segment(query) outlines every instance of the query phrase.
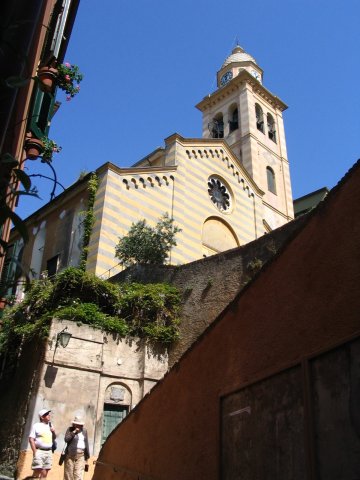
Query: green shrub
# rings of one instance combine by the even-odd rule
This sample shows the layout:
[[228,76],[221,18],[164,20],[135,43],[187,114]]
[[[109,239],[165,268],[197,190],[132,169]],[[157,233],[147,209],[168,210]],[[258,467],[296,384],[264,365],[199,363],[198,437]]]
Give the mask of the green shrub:
[[61,272],[52,280],[45,278],[33,281],[28,288],[23,302],[14,306],[5,308],[2,328],[0,332],[0,353],[10,348],[15,351],[21,343],[29,340],[35,337],[43,339],[48,335],[51,318],[68,319],[95,327],[116,335],[120,337],[136,336],[168,345],[179,337],[179,324],[178,315],[180,304],[180,294],[176,288],[166,284],[149,284],[127,283],[116,285],[100,279],[94,275],[77,268],[69,267]]
[[58,274],[54,281],[51,299],[52,303],[59,305],[65,305],[77,298],[83,302],[95,303],[107,313],[112,314],[115,312],[115,307],[118,301],[119,293],[119,287],[107,281],[102,280],[94,275],[74,267],[69,267]]

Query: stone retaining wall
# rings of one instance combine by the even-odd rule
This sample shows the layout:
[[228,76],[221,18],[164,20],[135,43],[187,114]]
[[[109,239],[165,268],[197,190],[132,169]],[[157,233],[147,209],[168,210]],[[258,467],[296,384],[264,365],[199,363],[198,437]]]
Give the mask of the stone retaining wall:
[[193,262],[179,266],[162,266],[136,265],[125,270],[110,279],[113,282],[132,282],[148,283],[167,282],[177,287],[182,293],[181,327],[180,340],[169,350],[169,366],[174,365],[182,355],[232,300],[235,296],[280,249],[289,238],[302,227],[307,217],[303,216],[242,247],[236,248]]

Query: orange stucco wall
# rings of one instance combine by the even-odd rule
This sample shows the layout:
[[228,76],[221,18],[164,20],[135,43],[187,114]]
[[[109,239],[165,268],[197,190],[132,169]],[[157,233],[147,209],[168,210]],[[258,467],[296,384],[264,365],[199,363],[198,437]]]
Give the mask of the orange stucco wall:
[[93,479],[100,480],[141,478],[214,480],[219,478],[220,452],[220,397],[300,361],[304,357],[329,348],[360,333],[359,297],[360,263],[360,167],[358,163],[329,195],[326,201],[310,216],[307,224],[287,246],[227,308],[167,375],[112,434],[101,451]]

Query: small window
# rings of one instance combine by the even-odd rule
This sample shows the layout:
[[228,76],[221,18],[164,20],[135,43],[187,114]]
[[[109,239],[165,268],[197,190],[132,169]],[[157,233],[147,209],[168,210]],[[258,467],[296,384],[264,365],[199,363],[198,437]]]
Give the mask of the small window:
[[223,138],[224,136],[224,125],[223,118],[222,114],[218,114],[209,124],[208,127],[212,138]]
[[276,194],[276,190],[275,175],[273,170],[269,167],[266,168],[267,178],[268,190],[274,194]]
[[256,123],[257,129],[263,133],[264,133],[264,126],[263,111],[259,104],[256,103],[255,106],[256,119]]
[[275,122],[273,117],[269,112],[267,115],[267,120],[268,136],[270,139],[276,143],[276,133]]
[[[42,58],[45,59],[45,63],[49,59],[56,57],[58,58],[60,49],[64,39],[66,23],[67,16],[69,15],[69,0],[63,1],[52,2],[53,4],[55,3],[53,11],[48,25],[44,44],[42,54]],[[64,46],[61,48],[64,49]]]
[[239,108],[235,107],[228,117],[230,117],[229,124],[229,133],[231,133],[235,130],[238,129],[238,109]]
[[57,255],[51,258],[52,259],[47,260],[47,267],[48,277],[50,278],[54,276],[55,276],[58,270],[59,260],[59,255]]

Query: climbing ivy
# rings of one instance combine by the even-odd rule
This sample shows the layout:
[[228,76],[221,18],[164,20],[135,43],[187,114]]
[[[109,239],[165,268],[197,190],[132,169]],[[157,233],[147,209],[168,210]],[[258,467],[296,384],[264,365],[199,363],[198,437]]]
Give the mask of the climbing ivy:
[[15,354],[21,344],[35,338],[40,339],[45,339],[49,332],[50,323],[53,318],[58,318],[71,320],[95,327],[116,335],[120,338],[131,336],[135,336],[168,345],[179,337],[179,322],[178,315],[180,303],[180,294],[176,288],[166,284],[142,284],[134,283],[112,284],[78,268],[69,267],[52,279],[45,277],[31,283],[22,302],[12,307],[7,307],[5,311],[0,332],[0,354],[6,351]]
[[84,272],[86,268],[86,264],[89,248],[88,247],[92,230],[95,220],[94,210],[94,206],[96,195],[99,185],[99,180],[96,174],[94,172],[90,178],[88,182],[88,205],[87,209],[84,213],[83,225],[84,229],[83,239],[82,252],[80,260],[80,267]]

